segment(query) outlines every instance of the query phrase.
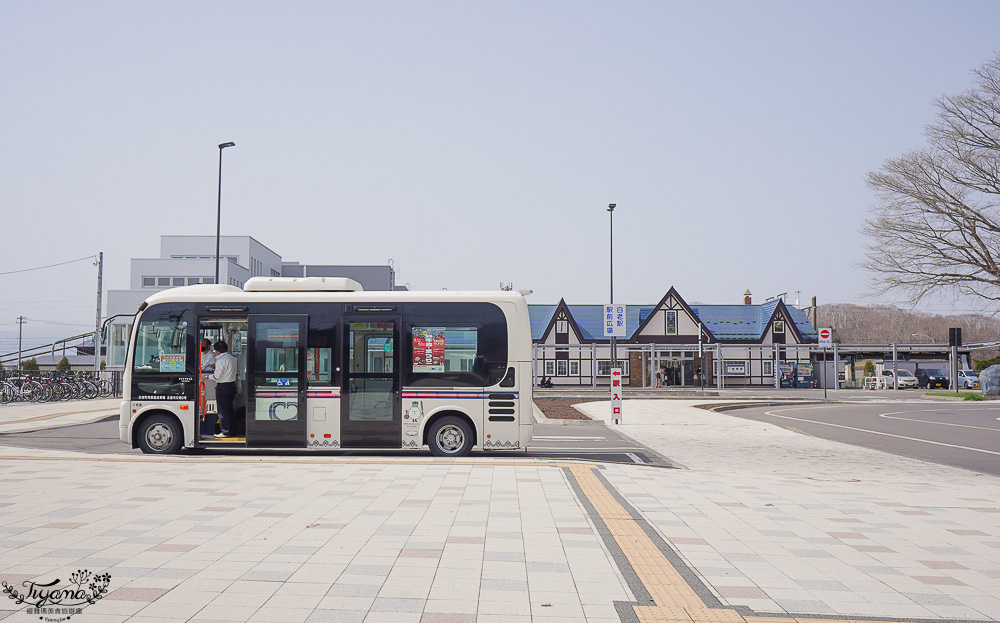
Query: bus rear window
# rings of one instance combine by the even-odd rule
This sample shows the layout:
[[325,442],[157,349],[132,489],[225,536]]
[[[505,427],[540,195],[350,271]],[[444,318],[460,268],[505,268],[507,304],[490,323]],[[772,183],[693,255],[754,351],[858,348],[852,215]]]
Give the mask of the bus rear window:
[[134,364],[133,370],[138,373],[185,373],[187,366],[186,356],[187,352],[187,322],[172,320],[154,320],[140,322],[136,337]]

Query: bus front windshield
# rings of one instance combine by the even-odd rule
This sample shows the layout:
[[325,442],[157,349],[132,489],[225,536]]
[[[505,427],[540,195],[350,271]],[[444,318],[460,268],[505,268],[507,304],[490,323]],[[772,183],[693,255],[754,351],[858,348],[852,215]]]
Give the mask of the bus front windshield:
[[136,335],[133,371],[141,373],[184,373],[187,367],[186,356],[187,321],[167,320],[141,321]]

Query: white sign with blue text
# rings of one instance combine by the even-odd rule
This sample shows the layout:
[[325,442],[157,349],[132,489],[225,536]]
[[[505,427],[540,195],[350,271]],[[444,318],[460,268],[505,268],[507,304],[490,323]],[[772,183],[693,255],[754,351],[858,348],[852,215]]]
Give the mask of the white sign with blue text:
[[604,337],[626,337],[626,329],[625,304],[611,304],[604,306]]

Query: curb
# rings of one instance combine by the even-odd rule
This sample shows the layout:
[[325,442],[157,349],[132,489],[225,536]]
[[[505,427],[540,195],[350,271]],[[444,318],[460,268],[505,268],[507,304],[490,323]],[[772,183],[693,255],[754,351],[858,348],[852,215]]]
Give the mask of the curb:
[[95,415],[82,420],[74,421],[60,421],[56,420],[44,425],[21,428],[15,430],[7,429],[10,427],[21,426],[15,422],[0,424],[0,435],[5,435],[36,432],[79,425],[91,424],[114,417],[118,417],[121,413],[110,410],[102,415]]
[[533,401],[532,406],[532,413],[536,424],[564,426],[587,426],[604,425],[604,421],[595,420],[591,419],[583,420],[555,419],[547,418],[538,406]]

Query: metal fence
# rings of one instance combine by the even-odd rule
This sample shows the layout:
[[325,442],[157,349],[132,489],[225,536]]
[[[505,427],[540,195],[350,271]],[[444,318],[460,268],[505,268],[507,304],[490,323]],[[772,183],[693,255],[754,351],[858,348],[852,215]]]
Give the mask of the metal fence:
[[[833,344],[826,348],[811,344],[616,344],[616,357],[623,372],[624,384],[631,388],[683,387],[696,388],[819,388],[842,389],[863,387],[864,363],[870,361],[886,370],[894,371],[919,367],[938,367],[952,371],[971,367],[972,352],[998,348],[998,343],[969,344],[956,349],[942,344]],[[606,343],[585,343],[581,344],[533,344],[533,384],[538,386],[544,376],[554,387],[601,387],[610,384],[610,345]]]
[[116,397],[122,395],[122,372],[102,371],[97,373],[89,372],[60,372],[29,370],[0,370],[0,404],[7,404],[13,402],[48,402]]

